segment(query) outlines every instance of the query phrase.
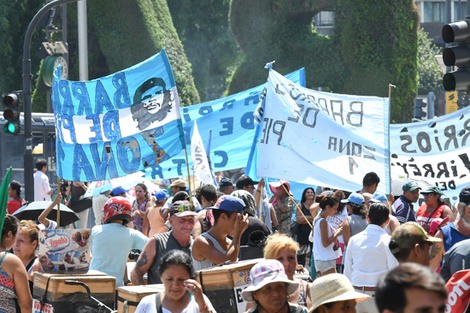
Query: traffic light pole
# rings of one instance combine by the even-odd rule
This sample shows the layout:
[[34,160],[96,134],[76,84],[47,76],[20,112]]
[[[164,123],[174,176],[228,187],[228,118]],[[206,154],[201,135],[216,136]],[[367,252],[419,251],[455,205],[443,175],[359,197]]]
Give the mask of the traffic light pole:
[[63,4],[79,1],[80,0],[55,0],[47,4],[38,11],[31,21],[26,32],[23,49],[23,74],[24,118],[25,132],[24,130],[25,144],[24,167],[25,199],[30,202],[34,200],[33,162],[32,145],[32,108],[31,104],[32,88],[31,62],[30,55],[31,43],[34,30],[41,19],[48,13],[50,9]]

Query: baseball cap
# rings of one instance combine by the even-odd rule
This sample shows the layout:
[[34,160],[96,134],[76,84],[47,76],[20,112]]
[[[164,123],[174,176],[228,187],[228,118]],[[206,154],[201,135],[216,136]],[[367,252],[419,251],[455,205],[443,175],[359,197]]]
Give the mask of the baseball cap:
[[368,203],[373,203],[388,202],[388,199],[386,195],[382,193],[376,191],[372,196],[372,198],[371,199],[366,202]]
[[112,194],[115,196],[116,196],[122,193],[126,193],[130,190],[129,189],[125,189],[121,186],[119,186],[117,187],[112,190]]
[[413,191],[417,189],[421,189],[421,188],[416,181],[409,181],[402,186],[402,190],[405,191]]
[[395,229],[391,236],[391,240],[389,245],[390,251],[394,254],[398,253],[401,249],[411,248],[417,243],[426,242],[433,243],[438,242],[442,242],[441,238],[429,236],[424,229],[418,223],[414,222],[408,222],[401,225]]
[[430,224],[429,234],[433,236],[434,236],[440,226],[444,223],[448,221],[448,217],[443,218],[445,219],[439,218],[434,218]]
[[231,179],[226,177],[222,177],[219,184],[220,187],[231,186],[233,186],[233,183]]
[[258,184],[260,182],[254,181],[249,176],[243,175],[238,179],[236,183],[236,187],[237,189],[241,189],[246,186]]
[[353,192],[355,193],[351,193],[347,199],[344,199],[340,201],[343,203],[353,203],[359,205],[363,205],[365,200],[363,196],[363,195]]
[[463,188],[460,193],[459,196],[459,201],[464,203],[468,206],[470,206],[470,186],[466,186],[468,187]]
[[209,209],[222,210],[229,212],[234,212],[243,214],[244,213],[243,208],[244,210],[245,205],[244,201],[239,198],[232,196],[228,195],[224,195],[226,196],[219,197],[215,205]]
[[169,197],[169,195],[167,191],[165,190],[159,190],[154,193],[154,195],[158,202],[159,201],[160,201],[164,199]]
[[197,214],[195,211],[195,206],[188,201],[187,200],[184,200],[180,201],[176,201],[171,205],[169,215],[170,213],[170,216],[182,217],[189,216],[196,216]]
[[179,179],[174,181],[170,184],[170,187],[186,187],[186,182],[183,180]]
[[425,190],[421,191],[421,194],[428,194],[432,193],[442,195],[444,195],[443,191],[438,187],[436,186],[430,186]]

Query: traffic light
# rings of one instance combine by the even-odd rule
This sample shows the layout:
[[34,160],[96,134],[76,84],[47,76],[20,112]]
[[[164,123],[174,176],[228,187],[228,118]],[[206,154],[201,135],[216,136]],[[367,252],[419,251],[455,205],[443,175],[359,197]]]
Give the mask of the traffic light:
[[3,96],[3,103],[5,107],[3,114],[3,116],[6,121],[4,128],[4,132],[15,135],[20,133],[20,122],[19,115],[20,117],[19,99],[19,95],[16,93],[10,93]]
[[457,66],[458,69],[445,74],[443,78],[443,86],[446,91],[468,91],[470,88],[470,30],[469,23],[470,21],[465,20],[444,25],[442,29],[442,37],[444,42],[448,44],[452,44],[452,46],[448,47],[443,50],[443,61],[446,66]]
[[415,99],[414,104],[414,118],[418,120],[421,120],[426,119],[427,115],[427,103],[422,99]]

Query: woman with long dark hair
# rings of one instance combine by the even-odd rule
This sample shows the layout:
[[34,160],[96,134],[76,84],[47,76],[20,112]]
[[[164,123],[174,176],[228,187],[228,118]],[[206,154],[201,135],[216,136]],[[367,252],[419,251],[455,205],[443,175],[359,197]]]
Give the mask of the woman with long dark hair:
[[313,218],[317,215],[318,211],[314,205],[315,201],[315,193],[313,187],[307,187],[302,194],[301,201],[296,210],[295,217],[296,215],[296,222],[298,225],[297,241],[300,247],[299,250],[298,261],[301,265],[305,266],[305,256],[310,253],[311,245],[310,241],[308,239],[310,233],[312,229],[311,226],[313,222]]
[[7,208],[8,214],[12,214],[21,207],[22,207],[25,201],[21,197],[21,183],[15,180],[12,180],[9,185],[8,196],[13,200],[9,200],[7,204]]
[[143,219],[148,210],[151,206],[151,203],[147,187],[144,183],[138,183],[135,187],[135,195],[136,197],[133,203],[132,216],[131,214],[132,221],[135,226],[139,231],[143,232]]

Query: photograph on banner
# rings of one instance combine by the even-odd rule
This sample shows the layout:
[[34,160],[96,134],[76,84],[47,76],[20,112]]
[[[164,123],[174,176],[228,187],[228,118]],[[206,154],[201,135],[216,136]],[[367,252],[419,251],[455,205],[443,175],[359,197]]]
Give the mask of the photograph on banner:
[[178,95],[170,64],[165,52],[163,49],[160,53],[128,69],[95,80],[84,82],[61,80],[56,71],[52,88],[52,102],[56,123],[57,143],[57,175],[63,179],[74,181],[100,181],[124,176],[141,170],[164,161],[179,153],[184,147],[184,139]]
[[40,263],[40,272],[50,272],[87,271],[89,267],[91,252],[90,244],[89,242],[91,234],[90,229],[60,229],[56,230],[42,230],[39,235],[38,259]]
[[350,191],[361,190],[364,174],[375,171],[384,183],[378,185],[378,190],[388,194],[390,190],[389,143],[389,98],[340,95],[314,91],[298,85],[288,80],[273,70],[270,70],[263,112],[259,141],[257,145],[259,152],[257,176],[283,179],[315,185],[328,186]]
[[416,123],[396,124],[390,126],[391,144],[391,172],[392,178],[404,177],[410,179],[423,180],[442,189],[445,195],[450,198],[452,202],[458,201],[458,196],[462,188],[470,184],[470,106],[457,111],[437,118]]
[[[246,166],[248,158],[248,152],[251,146],[255,132],[255,127],[253,119],[253,113],[259,102],[260,94],[266,85],[263,84],[227,97],[181,108],[185,140],[190,152],[189,146],[193,132],[194,121],[197,120],[198,129],[204,144],[208,139],[209,133],[212,129],[210,156],[213,171],[218,172],[242,168]],[[185,152],[181,151],[178,155],[145,170],[147,178],[152,179],[173,178],[187,175],[186,167]],[[305,69],[300,69],[285,76],[291,80],[301,85],[305,85]],[[193,166],[191,158],[189,167]]]

